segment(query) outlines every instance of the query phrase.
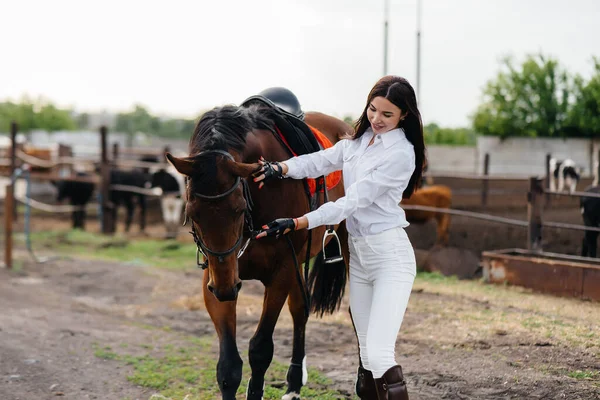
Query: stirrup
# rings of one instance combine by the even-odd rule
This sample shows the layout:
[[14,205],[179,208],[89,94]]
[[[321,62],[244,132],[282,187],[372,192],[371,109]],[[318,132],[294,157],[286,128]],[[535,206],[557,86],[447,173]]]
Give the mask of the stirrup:
[[[323,237],[322,246],[322,250],[325,264],[337,263],[343,260],[342,250],[339,238],[335,230],[331,229],[327,229]],[[332,236],[332,240],[336,241],[338,250],[338,254],[328,257],[325,250],[326,246],[326,241],[329,236]]]

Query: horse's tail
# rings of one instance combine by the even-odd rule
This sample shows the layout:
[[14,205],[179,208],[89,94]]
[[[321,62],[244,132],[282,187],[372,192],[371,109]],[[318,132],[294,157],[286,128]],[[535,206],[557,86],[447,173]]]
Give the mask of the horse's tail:
[[[341,261],[326,264],[322,250],[316,257],[310,272],[308,283],[308,288],[310,296],[311,311],[321,317],[325,314],[331,314],[339,308],[344,295],[347,276],[347,269],[343,256]],[[339,255],[339,249],[336,240],[330,240],[325,247],[325,252],[328,256],[335,255]]]

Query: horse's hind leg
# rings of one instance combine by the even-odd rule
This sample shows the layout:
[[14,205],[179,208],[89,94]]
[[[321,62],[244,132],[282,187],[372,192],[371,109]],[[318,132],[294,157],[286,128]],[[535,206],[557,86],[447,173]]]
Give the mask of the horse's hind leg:
[[209,276],[208,270],[205,270],[203,280],[203,292],[205,304],[208,312],[213,322],[219,338],[219,359],[217,365],[217,380],[222,396],[222,400],[235,400],[237,390],[241,382],[242,376],[242,367],[243,363],[238,351],[236,341],[236,307],[237,301],[219,302],[212,293],[208,291],[207,287]]
[[292,285],[288,301],[288,305],[293,321],[293,344],[292,357],[286,378],[288,387],[283,399],[288,400],[300,398],[301,387],[306,384],[308,376],[306,367],[305,338],[305,331],[307,320],[305,299],[303,293],[303,288],[296,284]]
[[449,240],[449,236],[448,232],[450,223],[450,214],[444,214],[438,213],[436,217],[437,225],[437,237],[436,244],[447,245]]
[[[280,268],[280,273],[274,277],[269,285],[265,287],[262,315],[254,335],[250,341],[249,346],[249,360],[252,372],[246,394],[248,400],[261,400],[263,397],[264,381],[264,376],[272,360],[274,351],[273,334],[275,326],[290,289],[290,282],[288,277],[284,275],[285,268]],[[294,276],[290,274],[287,276]]]

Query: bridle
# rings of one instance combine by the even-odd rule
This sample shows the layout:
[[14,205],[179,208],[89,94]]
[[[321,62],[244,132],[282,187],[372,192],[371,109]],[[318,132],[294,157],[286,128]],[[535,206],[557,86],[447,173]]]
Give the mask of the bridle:
[[[231,254],[239,247],[242,242],[244,233],[244,228],[233,246],[225,251],[216,251],[209,248],[202,240],[196,231],[194,223],[191,223],[192,229],[191,233],[197,246],[196,259],[197,265],[204,270],[208,267],[208,260],[207,253],[217,258],[218,262],[223,263],[225,257]],[[237,176],[235,182],[231,188],[221,194],[213,195],[207,195],[196,192],[192,193],[196,197],[210,201],[213,201],[225,198],[234,192],[241,183],[242,185],[244,198],[247,204],[244,214],[244,225],[248,227],[249,232],[253,233],[253,223],[251,215],[253,204],[248,185],[246,180]],[[230,153],[222,150],[208,150],[200,153],[195,157],[214,154],[223,156],[233,161],[235,160]],[[238,259],[242,256],[250,243],[252,236],[251,234],[236,255]],[[200,253],[204,257],[204,261],[200,263]],[[184,224],[188,223],[186,214]]]

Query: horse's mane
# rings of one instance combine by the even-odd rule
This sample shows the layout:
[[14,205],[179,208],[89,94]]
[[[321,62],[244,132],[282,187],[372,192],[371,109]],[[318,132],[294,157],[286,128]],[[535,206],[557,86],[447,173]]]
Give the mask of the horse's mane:
[[266,111],[255,106],[245,107],[240,107],[229,105],[220,107],[216,107],[202,115],[195,128],[192,136],[190,140],[190,153],[192,156],[202,151],[211,150],[222,150],[226,151],[232,149],[238,152],[243,151],[246,141],[246,137],[249,132],[255,129],[260,129],[273,130],[273,123],[268,117]]
[[202,115],[195,128],[189,144],[190,156],[199,167],[200,173],[193,177],[192,185],[196,187],[205,187],[211,183],[213,187],[217,170],[216,157],[199,155],[202,151],[217,150],[243,152],[246,144],[246,137],[248,133],[255,129],[268,130],[273,131],[273,122],[268,116],[268,110],[262,109],[255,105],[247,107],[240,107],[232,105],[227,105],[220,107],[215,107]]

